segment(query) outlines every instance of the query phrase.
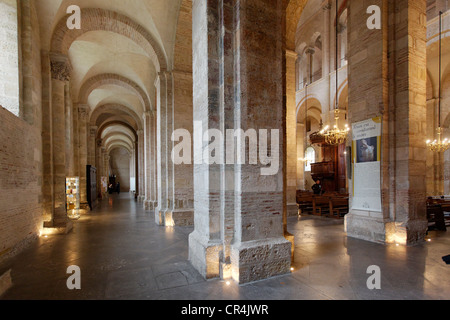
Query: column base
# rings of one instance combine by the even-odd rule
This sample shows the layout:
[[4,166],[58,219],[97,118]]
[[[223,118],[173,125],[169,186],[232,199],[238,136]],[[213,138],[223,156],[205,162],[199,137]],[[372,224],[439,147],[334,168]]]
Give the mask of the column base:
[[155,223],[159,226],[164,226],[165,224],[165,217],[167,210],[168,209],[163,209],[159,206],[155,208]]
[[48,222],[44,222],[44,226],[43,233],[45,235],[65,235],[71,232],[73,228],[73,223],[71,220],[67,219],[67,220],[60,222],[54,222],[52,221]]
[[406,222],[394,222],[389,219],[384,219],[381,214],[383,213],[357,210],[353,210],[349,214],[345,216],[345,230],[348,237],[354,238],[371,242],[386,244],[415,245],[423,242],[425,238],[428,227],[428,222],[419,220]]
[[156,202],[151,200],[145,200],[143,203],[144,210],[148,211],[152,211],[155,210],[156,206]]
[[171,227],[176,226],[187,227],[194,226],[194,211],[192,208],[191,210],[187,209],[176,209],[174,210],[165,212],[164,218],[165,220],[165,225]]
[[291,243],[283,237],[271,239],[241,243],[237,245],[232,245],[231,250],[231,258],[232,278],[240,284],[248,283],[261,280],[268,279],[273,277],[290,273],[291,265]]
[[297,203],[293,203],[293,204],[288,203],[287,206],[287,216],[290,217],[297,217],[299,212],[299,208]]
[[221,266],[220,259],[223,249],[223,244],[219,241],[216,242],[205,239],[199,235],[197,231],[195,231],[189,235],[189,260],[193,267],[206,279],[213,279],[221,277]]

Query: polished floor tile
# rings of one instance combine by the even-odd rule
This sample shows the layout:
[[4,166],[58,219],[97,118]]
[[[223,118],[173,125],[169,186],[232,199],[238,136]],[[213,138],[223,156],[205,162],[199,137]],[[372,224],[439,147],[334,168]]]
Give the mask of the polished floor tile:
[[[126,194],[105,199],[95,211],[76,222],[72,233],[65,236],[53,236],[41,239],[12,261],[1,267],[0,271],[11,269],[14,286],[3,296],[4,300],[257,300],[443,300],[450,298],[450,267],[443,262],[442,257],[450,254],[450,237],[448,232],[431,232],[428,237],[431,241],[415,247],[386,246],[349,238],[345,235],[343,221],[306,216],[299,221],[295,218],[289,218],[289,230],[295,237],[295,260],[291,274],[240,286],[234,283],[228,285],[222,280],[205,281],[188,262],[188,237],[194,228],[166,228],[155,225],[153,213],[147,212]],[[81,290],[68,290],[66,284],[68,277],[67,268],[72,265],[80,266],[81,273]],[[368,290],[367,283],[369,277],[368,268],[373,265],[378,266],[381,272],[381,290]]]

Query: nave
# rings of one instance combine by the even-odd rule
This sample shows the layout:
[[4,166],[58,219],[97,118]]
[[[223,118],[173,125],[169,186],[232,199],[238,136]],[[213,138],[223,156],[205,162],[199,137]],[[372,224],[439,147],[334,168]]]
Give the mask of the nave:
[[[83,215],[74,225],[72,232],[66,235],[54,235],[43,237],[5,265],[0,266],[0,275],[10,269],[13,286],[1,299],[8,300],[181,300],[197,301],[218,300],[256,300],[261,301],[282,300],[447,300],[450,293],[450,280],[447,267],[441,258],[449,254],[450,238],[448,232],[430,231],[424,244],[412,247],[378,244],[346,237],[343,220],[332,219],[308,215],[288,218],[288,229],[295,237],[295,259],[292,273],[267,280],[242,285],[217,279],[207,281],[189,264],[188,249],[188,239],[193,227],[162,227],[154,224],[154,215],[143,209],[130,193],[108,195],[89,215]],[[66,283],[70,275],[65,272],[70,265],[79,266],[81,271],[81,290],[68,290]],[[379,266],[381,271],[381,290],[369,290],[366,283],[370,276],[366,270],[373,265]]]

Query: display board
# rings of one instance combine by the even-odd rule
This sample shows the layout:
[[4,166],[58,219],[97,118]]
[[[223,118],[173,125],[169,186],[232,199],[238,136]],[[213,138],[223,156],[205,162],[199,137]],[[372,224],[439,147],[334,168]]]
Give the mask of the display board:
[[80,192],[79,177],[70,177],[66,179],[66,204],[67,214],[70,219],[78,219],[80,216],[79,212],[80,208]]
[[352,209],[378,212],[382,212],[381,189],[381,141],[382,127],[381,118],[374,118],[369,120],[353,124],[352,129],[353,138],[352,147],[352,191],[353,195],[352,200]]

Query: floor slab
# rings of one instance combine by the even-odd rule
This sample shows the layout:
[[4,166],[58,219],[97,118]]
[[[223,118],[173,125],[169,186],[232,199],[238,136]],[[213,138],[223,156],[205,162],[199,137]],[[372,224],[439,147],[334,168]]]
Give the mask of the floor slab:
[[[414,247],[387,246],[349,238],[345,235],[343,221],[309,216],[289,219],[288,229],[295,237],[295,260],[291,274],[240,286],[234,283],[229,284],[220,280],[205,281],[188,262],[188,236],[194,229],[190,227],[179,227],[165,228],[154,224],[154,214],[143,210],[140,204],[126,194],[105,199],[97,209],[75,222],[73,232],[63,236],[57,235],[41,238],[17,257],[0,267],[0,271],[10,269],[13,285],[1,299],[6,300],[209,300],[429,300],[446,300],[450,295],[450,278],[449,267],[441,258],[450,254],[450,235],[445,232],[431,232],[426,238],[430,241]],[[82,290],[68,290],[66,284],[68,277],[67,268],[72,265],[80,266]],[[369,278],[368,267],[373,265],[378,266],[381,272],[381,290],[369,290],[366,283]]]

